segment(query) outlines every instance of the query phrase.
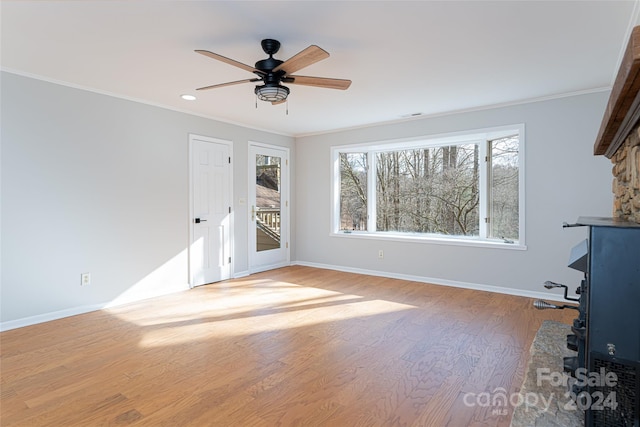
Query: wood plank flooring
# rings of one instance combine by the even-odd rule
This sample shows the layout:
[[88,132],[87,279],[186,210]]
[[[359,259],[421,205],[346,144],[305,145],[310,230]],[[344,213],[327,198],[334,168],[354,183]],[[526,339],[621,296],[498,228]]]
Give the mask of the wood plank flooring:
[[464,395],[504,389],[510,393],[519,390],[534,335],[545,318],[570,323],[576,312],[533,310],[532,299],[298,266],[294,266],[200,287],[190,291],[0,333],[1,404],[0,425],[8,426],[349,426],[509,426],[512,408],[505,414],[486,406],[468,405]]

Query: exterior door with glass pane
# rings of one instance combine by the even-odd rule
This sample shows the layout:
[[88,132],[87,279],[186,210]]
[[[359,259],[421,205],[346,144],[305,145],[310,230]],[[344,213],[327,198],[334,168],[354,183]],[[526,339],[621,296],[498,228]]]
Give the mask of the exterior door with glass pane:
[[289,169],[288,150],[266,145],[250,144],[249,149],[249,268],[250,273],[281,267],[289,264]]

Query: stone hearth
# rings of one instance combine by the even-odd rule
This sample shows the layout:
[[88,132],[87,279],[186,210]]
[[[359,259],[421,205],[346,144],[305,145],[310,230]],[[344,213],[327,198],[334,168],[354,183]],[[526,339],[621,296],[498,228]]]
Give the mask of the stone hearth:
[[566,336],[572,332],[569,325],[553,321],[545,320],[541,326],[535,337],[530,350],[530,357],[523,384],[517,402],[523,402],[515,407],[510,427],[580,427],[584,425],[584,412],[576,407],[570,399],[567,387],[553,384],[549,381],[540,381],[538,372],[541,368],[556,373],[563,371],[563,357],[572,356],[576,354],[566,348]]

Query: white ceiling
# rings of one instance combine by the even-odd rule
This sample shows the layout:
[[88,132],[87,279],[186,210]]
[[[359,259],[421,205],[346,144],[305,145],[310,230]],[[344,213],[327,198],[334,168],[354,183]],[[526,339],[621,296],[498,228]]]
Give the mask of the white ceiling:
[[[433,115],[586,91],[610,89],[631,27],[636,22],[639,8],[636,1],[335,1],[61,1],[1,1],[1,69],[265,130],[296,136],[399,119],[414,113]],[[286,115],[286,104],[276,106],[256,100],[251,83],[195,93],[195,87],[255,77],[250,73],[195,53],[194,49],[208,50],[250,65],[266,57],[259,44],[262,38],[275,38],[283,44],[276,58],[285,60],[313,43],[328,51],[332,56],[295,74],[350,79],[354,82],[347,91],[292,85]],[[197,94],[197,101],[181,100],[180,94]]]

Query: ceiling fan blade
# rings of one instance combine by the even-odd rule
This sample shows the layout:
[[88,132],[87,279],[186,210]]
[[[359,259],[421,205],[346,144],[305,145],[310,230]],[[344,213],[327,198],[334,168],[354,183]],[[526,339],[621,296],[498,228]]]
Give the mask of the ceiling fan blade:
[[273,69],[275,71],[283,70],[288,74],[295,72],[314,63],[329,57],[329,53],[315,45],[311,45]]
[[263,75],[266,73],[253,67],[234,60],[212,52],[204,50],[194,50],[196,52],[203,55],[223,62],[253,73],[257,73]]
[[260,79],[255,78],[253,79],[247,79],[218,84],[202,87],[195,89],[198,90],[205,90],[223,87],[228,86],[245,83],[252,82],[260,81]]
[[278,105],[286,102],[286,97],[285,99],[278,101],[271,101],[272,105]]
[[[288,75],[287,78],[287,83],[318,87],[335,89],[344,90],[348,89],[351,84],[351,80],[317,77],[302,76],[292,75]],[[293,79],[289,81],[288,79]]]

